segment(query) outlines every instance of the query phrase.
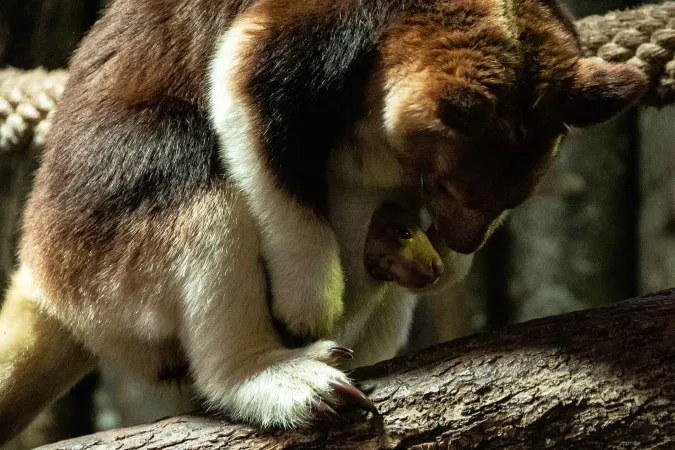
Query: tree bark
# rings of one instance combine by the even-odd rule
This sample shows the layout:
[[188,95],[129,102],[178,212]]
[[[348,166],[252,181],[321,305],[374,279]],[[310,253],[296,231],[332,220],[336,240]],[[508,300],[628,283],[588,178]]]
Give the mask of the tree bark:
[[437,346],[424,351],[356,371],[353,376],[373,386],[371,397],[382,416],[367,418],[353,417],[349,426],[343,429],[320,428],[310,432],[257,431],[249,427],[205,416],[182,416],[143,426],[100,433],[43,447],[42,450],[115,448],[120,449],[153,448],[191,449],[208,448],[248,449],[383,449],[407,448],[420,449],[442,448],[521,449],[662,449],[675,448],[675,289],[606,307],[533,321]]

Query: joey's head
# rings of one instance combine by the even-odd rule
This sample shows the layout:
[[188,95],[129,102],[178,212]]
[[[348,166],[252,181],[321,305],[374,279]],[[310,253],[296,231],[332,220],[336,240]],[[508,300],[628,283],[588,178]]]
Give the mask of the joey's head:
[[572,19],[552,0],[459,0],[454,2],[437,1],[429,9],[404,16],[386,30],[379,46],[383,117],[387,139],[409,180],[418,186],[438,228],[450,248],[460,253],[471,253],[479,248],[499,224],[507,211],[520,204],[529,197],[551,164],[562,136],[571,128],[588,126],[604,121],[638,100],[649,85],[645,75],[627,64],[613,64],[584,57]]
[[393,281],[404,287],[413,288],[421,288],[431,284],[438,280],[444,269],[442,260],[432,245],[424,231],[420,226],[418,218],[401,206],[393,204],[385,204],[378,208],[372,216],[364,249],[364,261],[366,269],[370,276],[379,281]]

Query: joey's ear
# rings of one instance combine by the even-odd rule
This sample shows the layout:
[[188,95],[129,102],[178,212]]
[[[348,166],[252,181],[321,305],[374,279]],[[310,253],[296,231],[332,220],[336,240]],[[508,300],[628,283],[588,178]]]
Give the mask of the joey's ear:
[[485,124],[489,121],[495,110],[495,102],[491,95],[479,86],[474,86],[467,83],[455,83],[447,89],[445,96],[440,101],[438,108],[439,119],[449,128],[464,133],[470,133],[474,131],[482,129]]
[[620,111],[636,102],[648,90],[648,80],[644,73],[638,69],[627,64],[609,63],[597,58],[583,58],[578,61],[569,95],[565,106],[563,119],[566,124],[579,127],[589,126],[605,121]]

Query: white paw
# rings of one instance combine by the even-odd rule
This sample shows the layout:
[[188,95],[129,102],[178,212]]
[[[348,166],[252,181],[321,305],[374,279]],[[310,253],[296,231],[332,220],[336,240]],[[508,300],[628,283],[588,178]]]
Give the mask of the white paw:
[[332,341],[320,341],[308,347],[293,351],[284,349],[281,354],[264,356],[270,358],[272,363],[258,372],[246,377],[219,396],[217,391],[212,393],[213,406],[221,408],[233,418],[265,428],[297,428],[309,425],[320,414],[330,411],[334,413],[333,408],[347,403],[353,405],[360,403],[361,409],[373,409],[372,404],[362,393],[352,386],[347,376],[341,371],[330,365],[336,363],[338,358],[346,356],[344,351]]

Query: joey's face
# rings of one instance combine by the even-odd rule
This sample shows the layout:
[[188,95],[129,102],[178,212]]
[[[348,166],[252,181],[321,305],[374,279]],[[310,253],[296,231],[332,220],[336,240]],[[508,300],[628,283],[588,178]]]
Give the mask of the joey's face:
[[624,64],[614,64],[583,57],[573,23],[553,0],[520,0],[516,2],[487,1],[441,2],[432,9],[403,19],[389,29],[380,48],[384,127],[389,144],[410,181],[417,185],[438,229],[451,249],[461,253],[471,253],[477,250],[502,221],[507,211],[522,203],[531,195],[551,164],[561,138],[570,127],[583,127],[604,121],[635,101],[647,90],[647,79],[639,70]]
[[387,204],[379,208],[372,217],[364,249],[364,264],[369,275],[376,280],[383,281],[393,281],[401,286],[409,288],[421,288],[436,282],[444,270],[443,262],[419,224],[417,218],[400,206]]

